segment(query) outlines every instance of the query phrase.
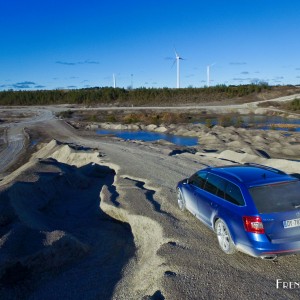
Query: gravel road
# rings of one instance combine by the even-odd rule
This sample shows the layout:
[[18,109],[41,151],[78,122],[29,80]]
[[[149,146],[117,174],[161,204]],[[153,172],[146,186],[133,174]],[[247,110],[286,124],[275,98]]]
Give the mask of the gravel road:
[[137,250],[136,254],[124,269],[122,277],[115,289],[113,299],[250,299],[255,297],[261,299],[299,299],[299,289],[276,289],[276,280],[280,279],[286,282],[299,282],[300,257],[295,255],[278,258],[277,263],[254,258],[244,254],[226,255],[219,249],[216,236],[193,216],[188,212],[181,212],[177,206],[175,187],[177,182],[197,170],[209,165],[218,165],[231,164],[231,162],[193,155],[188,153],[170,156],[170,150],[167,146],[129,142],[111,141],[78,136],[76,131],[61,122],[53,121],[47,124],[48,132],[57,139],[99,149],[102,156],[102,164],[109,166],[117,172],[114,183],[101,193],[101,209],[112,217],[127,223],[131,226]]
[[[116,171],[115,181],[100,193],[101,209],[114,218],[129,223],[137,250],[135,255],[124,268],[122,277],[114,290],[112,299],[254,299],[300,299],[299,289],[288,289],[276,288],[276,280],[280,279],[285,282],[300,282],[300,266],[299,255],[281,257],[276,263],[250,257],[244,254],[226,255],[219,249],[216,236],[193,216],[187,212],[181,212],[177,207],[175,188],[177,182],[201,168],[208,165],[230,164],[228,162],[186,153],[170,156],[170,150],[167,146],[129,142],[120,142],[116,140],[95,139],[79,135],[76,131],[61,121],[52,118],[52,113],[48,110],[42,111],[35,120],[23,124],[27,126],[37,122],[47,131],[48,135],[60,141],[99,149],[102,157],[101,163],[108,166]],[[5,149],[0,155],[9,156],[12,151],[11,161],[17,158],[23,139],[19,136],[22,126],[10,127],[8,148],[12,144],[12,149]],[[8,159],[2,168],[7,166]]]
[[33,117],[24,119],[17,123],[8,123],[0,125],[2,127],[7,127],[6,135],[7,135],[6,141],[6,145],[0,153],[0,174],[4,172],[12,165],[18,160],[24,149],[26,138],[24,130],[25,126],[30,126],[34,124],[51,120],[53,117],[52,111],[45,109],[33,109],[29,107],[27,108],[11,109],[10,111],[13,113],[33,112]]
[[25,141],[25,137],[23,132],[23,128],[20,126],[15,126],[13,127],[9,127],[7,131],[7,143],[5,148],[1,151],[0,156],[1,157],[0,162],[0,173],[4,172],[10,165],[14,163],[15,160],[17,160],[18,156],[21,152],[24,146]]

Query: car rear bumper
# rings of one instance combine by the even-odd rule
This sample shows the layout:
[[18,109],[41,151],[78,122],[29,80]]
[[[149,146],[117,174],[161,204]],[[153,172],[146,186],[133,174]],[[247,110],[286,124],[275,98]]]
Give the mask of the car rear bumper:
[[300,241],[287,243],[275,244],[271,242],[262,242],[254,241],[253,246],[245,245],[237,245],[238,250],[248,254],[255,257],[267,258],[280,256],[293,254],[300,253]]

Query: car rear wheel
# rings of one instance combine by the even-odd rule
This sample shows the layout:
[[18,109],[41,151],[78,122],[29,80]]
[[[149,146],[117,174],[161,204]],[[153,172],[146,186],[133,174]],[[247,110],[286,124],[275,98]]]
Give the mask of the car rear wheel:
[[215,228],[220,248],[227,254],[232,254],[236,252],[236,248],[233,242],[228,228],[226,224],[223,220],[219,219],[216,221]]
[[185,209],[185,202],[184,198],[180,189],[178,187],[177,192],[178,205],[181,211],[184,211]]

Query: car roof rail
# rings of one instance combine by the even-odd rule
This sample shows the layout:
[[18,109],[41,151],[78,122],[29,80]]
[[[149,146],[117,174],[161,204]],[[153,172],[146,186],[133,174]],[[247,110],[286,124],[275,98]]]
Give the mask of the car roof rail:
[[237,175],[233,173],[225,171],[226,173],[236,178],[238,181],[243,182],[243,180]]
[[248,163],[244,163],[244,165],[253,166],[259,167],[273,172],[284,175],[288,175],[286,173],[282,171],[275,168],[271,167],[256,163],[246,162]]
[[[236,174],[229,171],[228,170],[227,168],[223,170],[223,173],[227,173],[226,174],[231,176],[237,179],[238,181],[243,182],[243,180]],[[220,166],[216,167],[211,168],[213,169],[221,169],[225,167],[223,166]],[[233,165],[231,166],[225,166],[228,167],[235,167],[239,165]],[[217,175],[219,176],[219,174],[214,174]]]

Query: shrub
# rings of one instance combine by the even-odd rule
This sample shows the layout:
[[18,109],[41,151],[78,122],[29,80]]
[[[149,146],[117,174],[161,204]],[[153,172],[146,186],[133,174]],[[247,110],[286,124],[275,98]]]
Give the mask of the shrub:
[[58,113],[57,116],[57,117],[64,118],[71,118],[74,112],[70,110],[66,110],[68,111],[63,111]]
[[97,122],[98,120],[97,115],[93,114],[95,115],[92,115],[88,117],[88,121],[93,122]]
[[206,119],[205,124],[208,128],[212,128],[213,124],[212,125],[212,120],[210,119]]
[[111,114],[107,116],[106,119],[107,122],[116,122],[117,120],[117,118],[113,115]]
[[218,123],[219,125],[224,127],[228,127],[233,125],[233,121],[231,116],[225,115],[224,115],[220,117],[218,121]]
[[235,127],[243,127],[245,125],[244,121],[241,116],[238,116],[235,123]]
[[124,123],[129,124],[140,122],[140,119],[137,114],[132,114],[134,113],[127,115],[124,116],[123,121]]

